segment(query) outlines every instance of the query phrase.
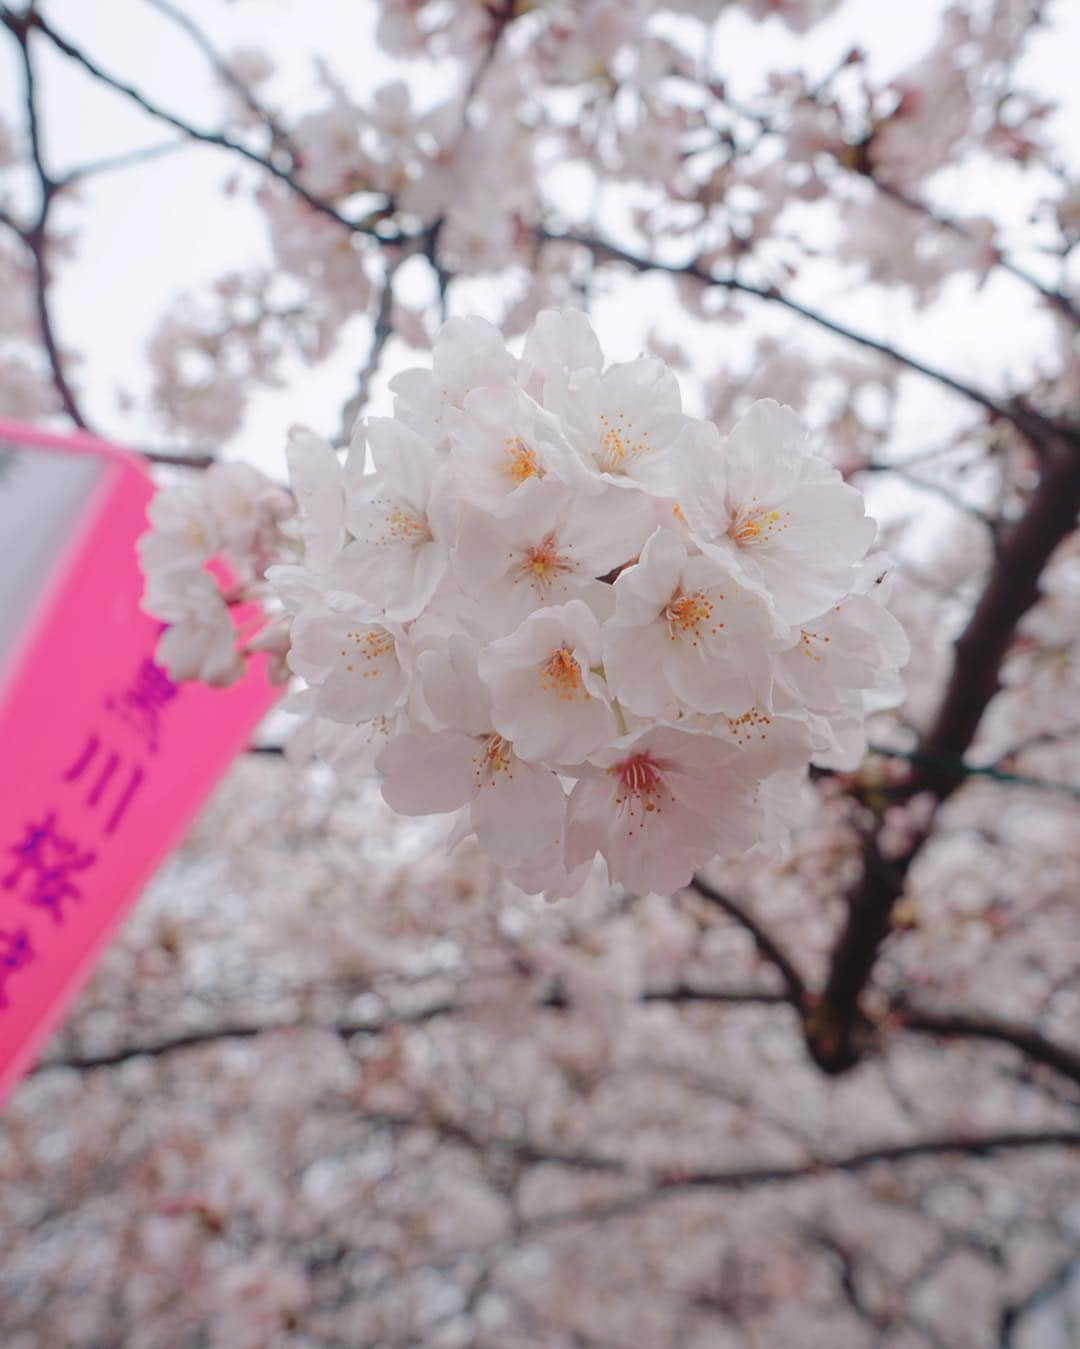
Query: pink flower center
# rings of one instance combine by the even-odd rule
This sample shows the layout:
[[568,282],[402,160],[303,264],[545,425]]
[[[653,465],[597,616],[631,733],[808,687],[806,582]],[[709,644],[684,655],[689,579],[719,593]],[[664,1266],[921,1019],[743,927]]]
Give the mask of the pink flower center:
[[661,767],[647,751],[632,756],[611,766],[607,771],[616,777],[618,784],[616,804],[621,806],[628,801],[632,809],[636,803],[647,813],[658,810],[657,798],[665,788]]
[[538,590],[546,592],[556,577],[575,570],[575,564],[558,552],[558,540],[552,531],[536,546],[525,551],[524,557],[519,567],[519,574]]

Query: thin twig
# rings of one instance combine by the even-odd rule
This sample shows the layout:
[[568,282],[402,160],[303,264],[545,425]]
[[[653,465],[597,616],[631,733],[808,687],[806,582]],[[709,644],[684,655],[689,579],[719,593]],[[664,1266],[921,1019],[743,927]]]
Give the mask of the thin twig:
[[193,19],[167,0],[145,0],[149,5],[184,30],[203,53],[220,79],[234,92],[253,115],[269,130],[274,141],[286,149],[295,165],[295,150],[287,134],[274,117],[217,51],[205,33]]
[[1050,1131],[1005,1131],[983,1135],[931,1138],[904,1143],[884,1145],[838,1155],[815,1157],[800,1164],[713,1170],[671,1172],[660,1176],[646,1189],[614,1201],[583,1208],[557,1210],[533,1220],[538,1228],[599,1221],[631,1213],[666,1199],[699,1190],[739,1191],[759,1186],[797,1183],[839,1173],[854,1174],[877,1166],[937,1157],[985,1158],[997,1152],[1020,1151],[1049,1147],[1072,1148],[1080,1146],[1080,1131],[1063,1129]]
[[89,161],[66,171],[55,180],[59,189],[87,178],[144,164],[170,155],[188,147],[189,141],[185,138],[174,138],[169,140]]
[[[292,172],[223,133],[206,131],[195,127],[152,102],[133,86],[109,74],[81,50],[61,35],[35,10],[26,17],[26,23],[42,33],[60,51],[96,79],[136,104],[149,116],[170,126],[189,139],[230,152],[255,165],[284,183],[314,210],[333,220],[345,230],[386,241],[368,220],[351,220],[330,203],[312,193],[299,182]],[[391,242],[401,242],[396,236]]]
[[[466,1001],[443,1000],[409,1011],[387,1011],[384,1015],[360,1020],[294,1021],[229,1024],[203,1030],[168,1036],[141,1044],[127,1045],[93,1055],[70,1055],[44,1060],[33,1070],[37,1073],[60,1069],[84,1072],[120,1066],[138,1058],[163,1058],[177,1052],[230,1042],[255,1039],[262,1035],[285,1030],[324,1030],[346,1040],[356,1036],[374,1036],[399,1026],[422,1024],[439,1018],[464,1014],[471,1009]],[[678,983],[670,987],[645,990],[640,997],[641,1003],[708,1004],[718,1006],[787,1005],[786,996],[765,989],[749,988],[706,988]],[[562,989],[552,988],[535,998],[532,1005],[536,1010],[562,1012],[574,1010]]]
[[386,348],[394,332],[392,319],[394,298],[393,287],[394,276],[410,252],[405,249],[400,257],[387,264],[381,290],[378,308],[373,319],[372,337],[367,359],[358,374],[356,390],[344,405],[336,444],[348,446],[356,419],[364,411],[370,398],[372,383],[377,373]]
[[[923,201],[910,197],[903,191],[877,178],[870,163],[861,173],[886,197],[945,231],[972,243],[979,243],[963,223],[941,213]],[[1080,312],[1071,298],[1061,290],[1045,284],[1001,250],[993,247],[994,262],[1004,270],[1036,291],[1055,308],[1075,325],[1080,325]]]
[[[922,768],[945,772],[960,777],[982,777],[998,782],[1068,795],[1080,799],[1080,786],[1067,783],[1040,779],[1001,770],[995,765],[971,765],[961,759],[933,756],[918,750],[903,750],[872,743],[868,747],[869,752],[876,755],[908,761]],[[908,790],[906,785],[899,789],[906,794]]]
[[[570,231],[556,232],[541,228],[537,232],[542,241],[577,244],[588,249],[601,259],[622,262],[640,272],[658,272],[690,278],[707,285],[746,295],[785,308],[825,330],[865,348],[872,350],[976,403],[997,417],[1020,424],[1021,413],[1008,405],[999,402],[986,392],[887,343],[839,322],[790,297],[774,286],[757,286],[732,275],[717,275],[696,261],[679,264],[670,264],[636,254],[618,245],[591,235]],[[1031,414],[1026,412],[1026,424],[1030,424]]]
[[31,161],[38,181],[40,197],[36,217],[27,228],[18,228],[8,217],[4,221],[18,234],[31,256],[33,265],[35,304],[41,338],[48,360],[53,384],[65,412],[78,428],[90,429],[67,377],[49,306],[49,278],[46,254],[49,245],[48,218],[59,184],[46,169],[43,158],[35,76],[29,50],[28,30],[35,14],[16,15],[5,9],[0,11],[0,20],[11,32],[18,46],[24,75],[26,109]]

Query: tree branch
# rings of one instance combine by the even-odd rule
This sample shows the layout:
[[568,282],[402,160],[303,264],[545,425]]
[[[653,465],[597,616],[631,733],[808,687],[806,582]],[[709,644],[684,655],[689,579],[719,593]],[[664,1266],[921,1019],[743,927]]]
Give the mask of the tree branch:
[[[265,171],[290,187],[309,207],[333,220],[347,231],[371,237],[381,242],[388,242],[368,220],[354,221],[345,216],[330,203],[308,191],[296,178],[292,172],[223,133],[203,131],[155,104],[134,87],[108,73],[58,32],[35,10],[26,16],[24,23],[42,33],[59,51],[75,62],[91,76],[139,106],[147,115],[170,126],[189,139],[233,153]],[[1,15],[11,27],[11,18],[5,10]],[[397,235],[389,242],[401,242]]]
[[[873,184],[876,189],[888,198],[943,230],[972,243],[977,242],[963,223],[942,214],[921,200],[909,196],[901,190],[879,179],[874,172],[872,163],[868,162],[865,168],[860,167],[859,172]],[[1080,325],[1080,312],[1071,298],[1062,291],[1045,284],[1006,254],[994,247],[994,260],[1003,270],[1033,289],[1075,325]]]
[[539,1228],[602,1220],[631,1213],[662,1200],[697,1190],[739,1191],[759,1186],[797,1183],[833,1174],[856,1174],[876,1166],[937,1157],[984,1158],[998,1152],[1021,1151],[1051,1147],[1080,1147],[1080,1130],[1004,1131],[990,1134],[931,1138],[904,1143],[883,1145],[839,1155],[816,1157],[800,1164],[714,1170],[661,1172],[647,1189],[614,1201],[582,1209],[559,1210],[532,1221]]
[[[904,794],[930,792],[941,803],[966,779],[965,771],[956,767],[971,745],[984,712],[998,688],[1000,667],[1019,621],[1037,599],[1040,573],[1059,543],[1075,528],[1080,502],[1080,435],[1059,432],[1055,441],[1046,445],[1041,478],[1022,517],[1002,536],[986,588],[955,648],[954,666],[935,720],[916,748],[916,765]],[[889,933],[892,910],[902,892],[908,870],[929,835],[929,826],[900,857],[883,857],[871,835],[865,839],[863,876],[850,897],[847,920],[834,952],[822,1003],[815,1015],[810,1044],[814,1059],[828,1071],[842,1071],[858,1061],[859,998],[871,975],[880,946]]]
[[367,359],[358,374],[356,390],[343,407],[337,442],[343,445],[349,444],[354,424],[367,405],[370,398],[372,382],[378,371],[384,352],[394,332],[392,318],[394,297],[393,283],[396,272],[410,254],[410,250],[404,250],[401,256],[387,263],[381,290],[378,308],[373,318],[372,337]]
[[[139,1057],[162,1058],[179,1051],[239,1040],[254,1039],[261,1035],[283,1030],[325,1030],[345,1040],[357,1035],[377,1035],[398,1026],[422,1024],[441,1017],[459,1015],[469,1011],[470,1004],[464,1001],[442,1000],[411,1011],[389,1012],[384,1016],[360,1020],[326,1021],[295,1021],[228,1024],[204,1030],[188,1032],[137,1045],[128,1045],[93,1055],[70,1055],[43,1060],[32,1071],[38,1073],[62,1068],[77,1071],[90,1071],[119,1066]],[[683,983],[668,988],[645,990],[639,999],[643,1003],[667,1002],[676,1005],[694,1003],[735,1006],[746,1005],[788,1005],[787,996],[768,990],[753,988],[704,988]],[[573,1006],[557,986],[533,1001],[536,1010],[567,1011]]]
[[738,903],[696,875],[689,887],[725,913],[750,934],[760,955],[778,971],[785,986],[786,999],[802,1011],[808,1003],[806,983],[792,961],[779,944],[753,916]]
[[205,56],[217,75],[227,87],[231,89],[248,109],[269,131],[275,143],[281,145],[289,154],[291,162],[295,165],[295,150],[284,130],[268,110],[217,51],[205,33],[193,19],[167,0],[145,0],[149,5],[186,32],[193,42]]
[[757,286],[732,275],[724,276],[716,275],[695,260],[679,265],[665,263],[636,254],[620,246],[594,236],[570,231],[554,232],[540,227],[536,234],[542,241],[577,244],[588,249],[599,259],[622,262],[639,272],[660,272],[696,280],[705,285],[740,293],[783,308],[806,319],[820,328],[855,344],[883,355],[910,370],[931,379],[982,407],[995,417],[1030,426],[1033,414],[998,401],[983,390],[924,362],[886,342],[854,329],[795,300],[774,286]]
[[36,217],[28,227],[22,229],[7,218],[6,222],[21,239],[33,259],[35,304],[41,338],[48,360],[53,384],[65,413],[78,428],[90,428],[67,377],[52,319],[48,297],[49,279],[46,255],[49,244],[47,229],[50,210],[61,184],[52,177],[45,167],[42,150],[39,115],[37,107],[35,74],[29,51],[28,31],[36,16],[32,11],[19,16],[3,8],[0,12],[0,22],[10,31],[18,46],[25,80],[25,97],[31,161],[38,181],[40,196]]
[[1050,1067],[1080,1085],[1080,1054],[1050,1040],[1034,1029],[1021,1023],[977,1014],[940,1011],[901,1004],[896,1008],[895,1019],[901,1028],[915,1033],[946,1038],[973,1038],[1010,1045],[1032,1060]]
[[59,189],[89,177],[137,166],[172,154],[187,147],[188,140],[174,138],[159,143],[138,148],[84,163],[66,171],[56,182]]

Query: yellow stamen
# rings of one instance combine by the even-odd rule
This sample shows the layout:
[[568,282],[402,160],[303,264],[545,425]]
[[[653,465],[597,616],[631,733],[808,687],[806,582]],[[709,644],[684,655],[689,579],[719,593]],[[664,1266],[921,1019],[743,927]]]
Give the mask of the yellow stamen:
[[[700,631],[702,624],[710,623],[714,608],[713,604],[703,591],[699,591],[689,595],[679,592],[669,602],[664,611],[664,616],[668,624],[670,637],[674,640],[681,635],[690,635],[695,645],[700,637]],[[710,633],[715,636],[719,628],[710,625]]]
[[541,478],[545,477],[545,471],[538,461],[535,451],[526,444],[519,435],[507,439],[504,445],[504,451],[507,457],[502,469],[517,486],[531,477]]
[[648,430],[635,436],[632,429],[633,424],[622,411],[616,411],[611,419],[605,415],[600,416],[601,427],[600,448],[597,458],[598,465],[602,471],[613,474],[624,474],[626,461],[649,451],[652,447],[648,444],[649,436]]
[[788,526],[782,522],[789,512],[753,510],[738,516],[732,523],[729,533],[736,543],[743,545],[763,543]]
[[[347,662],[346,669],[351,672],[355,669],[354,661],[358,659],[366,664],[369,668],[360,670],[363,678],[375,678],[381,673],[379,661],[385,656],[394,650],[394,637],[385,628],[375,628],[350,631],[345,634],[347,641],[351,642],[358,650],[351,653],[353,658]],[[341,657],[347,657],[351,654],[346,646],[340,652]]]
[[428,521],[424,516],[420,515],[400,501],[379,501],[385,512],[385,533],[380,542],[387,543],[393,542],[418,544],[430,541],[432,537]]
[[816,650],[813,644],[816,640],[826,645],[831,642],[831,637],[827,635],[822,635],[816,632],[800,630],[800,650],[817,664],[823,660],[823,654]]

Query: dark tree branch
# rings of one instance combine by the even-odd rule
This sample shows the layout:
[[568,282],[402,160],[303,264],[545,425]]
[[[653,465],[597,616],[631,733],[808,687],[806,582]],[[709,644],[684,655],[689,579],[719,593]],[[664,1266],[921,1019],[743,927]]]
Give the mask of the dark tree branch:
[[378,308],[373,318],[372,337],[367,359],[358,374],[356,390],[344,405],[336,444],[349,445],[354,424],[365,408],[370,398],[372,385],[393,332],[392,316],[394,299],[393,285],[395,273],[410,254],[406,248],[399,257],[387,263],[381,289]]
[[233,91],[244,105],[269,131],[275,144],[282,146],[288,153],[291,163],[295,166],[295,151],[286,133],[269,111],[239,77],[226,60],[221,57],[205,33],[193,19],[168,0],[145,0],[149,5],[186,32],[193,42],[205,56],[217,75],[226,86]]
[[1052,1273],[1021,1299],[1010,1303],[1002,1311],[999,1328],[1000,1338],[1000,1349],[1015,1349],[1016,1343],[1015,1334],[1019,1323],[1042,1303],[1060,1292],[1068,1285],[1080,1257],[1073,1253],[1054,1269]]
[[[140,1057],[161,1058],[179,1051],[240,1040],[247,1040],[278,1031],[294,1029],[321,1029],[346,1039],[359,1035],[377,1035],[398,1026],[422,1024],[442,1017],[466,1014],[471,1006],[464,1001],[442,1000],[411,1011],[387,1012],[384,1016],[361,1020],[260,1022],[228,1025],[166,1037],[143,1044],[123,1046],[95,1055],[69,1055],[43,1060],[33,1071],[37,1073],[63,1068],[78,1071],[89,1071],[119,1066]],[[694,1003],[734,1006],[753,1005],[774,1006],[788,1004],[785,996],[768,990],[752,988],[705,988],[679,983],[669,988],[646,990],[641,995],[641,1003],[665,1002],[675,1005]],[[536,1010],[572,1011],[572,1005],[560,988],[553,988],[533,1001]]]
[[901,1004],[895,1012],[895,1019],[901,1028],[917,1033],[951,1039],[970,1038],[1006,1044],[1016,1049],[1033,1061],[1050,1067],[1080,1085],[1080,1054],[1048,1039],[1036,1030],[1024,1024],[977,1014],[939,1011]]
[[718,989],[703,988],[688,984],[680,984],[670,989],[648,990],[641,995],[641,1001],[647,1003],[661,1002],[678,1005],[695,1004],[736,1006],[741,1005],[758,1005],[789,1006],[791,1001],[788,994],[750,987],[743,989],[738,988]]
[[[965,780],[965,773],[957,767],[971,745],[984,712],[998,688],[1000,667],[1020,619],[1037,600],[1040,574],[1059,543],[1075,528],[1080,502],[1080,436],[1062,433],[1046,447],[1040,481],[1022,517],[1002,536],[986,588],[955,648],[954,666],[935,720],[917,747],[917,760],[905,793],[930,792],[940,804]],[[863,875],[849,899],[849,914],[833,955],[829,977],[811,1035],[811,1050],[817,1062],[829,1072],[850,1068],[859,1058],[860,996],[870,978],[881,944],[889,933],[892,910],[902,892],[908,871],[929,835],[922,833],[901,857],[883,857],[873,836],[865,838]]]
[[[944,771],[963,777],[983,777],[996,782],[1058,793],[1080,799],[1080,787],[1069,783],[1036,778],[1003,770],[997,764],[983,765],[965,763],[962,759],[954,758],[946,760],[915,750],[904,750],[871,743],[868,747],[870,753],[887,757],[905,760],[922,768]],[[902,796],[910,794],[910,786],[901,786],[898,790]]]
[[774,286],[757,286],[733,275],[723,276],[715,274],[695,260],[679,265],[647,258],[600,238],[570,231],[556,232],[541,228],[536,232],[543,241],[577,244],[588,249],[599,259],[621,262],[642,273],[659,272],[690,278],[707,285],[746,295],[781,307],[806,319],[824,330],[889,358],[907,369],[931,379],[982,407],[995,417],[1030,426],[1034,414],[1000,402],[982,390],[922,361],[890,344],[836,321],[787,295]]
[[187,453],[180,451],[173,452],[146,448],[141,448],[136,451],[145,459],[150,462],[163,465],[199,469],[205,469],[217,462],[215,454],[209,452]]
[[226,1025],[203,1031],[194,1031],[139,1045],[122,1047],[96,1055],[76,1055],[44,1060],[33,1071],[37,1073],[63,1068],[79,1071],[89,1071],[118,1066],[140,1057],[161,1058],[178,1051],[239,1040],[254,1039],[261,1035],[283,1030],[318,1029],[328,1031],[346,1040],[356,1035],[375,1035],[396,1025],[417,1024],[463,1011],[463,1004],[452,1002],[438,1002],[412,1012],[392,1013],[377,1019],[332,1022],[304,1021]]
[[[871,162],[862,173],[883,195],[941,229],[972,243],[976,242],[968,228],[961,222],[942,214],[924,202],[909,196],[901,190],[881,180],[875,173]],[[1071,298],[1061,290],[1045,284],[1001,250],[994,248],[994,261],[996,265],[1039,293],[1047,302],[1075,325],[1080,325],[1080,312]]]
[[792,961],[779,944],[757,920],[740,904],[699,877],[695,876],[689,887],[725,913],[750,934],[760,955],[779,972],[785,987],[786,999],[802,1011],[806,1008],[808,1000],[806,983]]
[[[223,133],[206,131],[195,127],[152,102],[136,88],[109,74],[58,32],[37,11],[32,11],[22,23],[41,32],[56,48],[90,75],[137,105],[149,116],[168,125],[189,139],[233,153],[268,173],[291,188],[309,207],[333,220],[347,231],[386,241],[369,220],[351,220],[330,203],[308,191],[297,179],[292,172]],[[10,28],[11,22],[5,10],[2,15]],[[390,242],[401,242],[397,235]]]
[[699,1190],[738,1191],[760,1186],[797,1183],[839,1173],[856,1174],[882,1164],[893,1164],[935,1157],[985,1158],[997,1152],[1022,1151],[1051,1147],[1080,1147],[1080,1130],[1004,1131],[980,1136],[938,1137],[865,1149],[844,1154],[812,1158],[803,1164],[660,1173],[647,1189],[610,1202],[581,1209],[560,1210],[533,1221],[537,1228],[603,1220],[635,1212],[667,1198]]
[[41,338],[48,360],[53,384],[65,413],[78,428],[89,428],[67,376],[49,305],[49,274],[46,256],[49,246],[48,223],[51,207],[62,184],[51,176],[44,163],[37,103],[35,74],[29,51],[29,29],[37,16],[32,11],[20,15],[5,9],[0,10],[0,21],[11,33],[18,47],[25,80],[25,100],[31,160],[39,185],[39,203],[35,219],[24,229],[5,217],[5,223],[16,232],[31,256],[34,272],[35,305]]

